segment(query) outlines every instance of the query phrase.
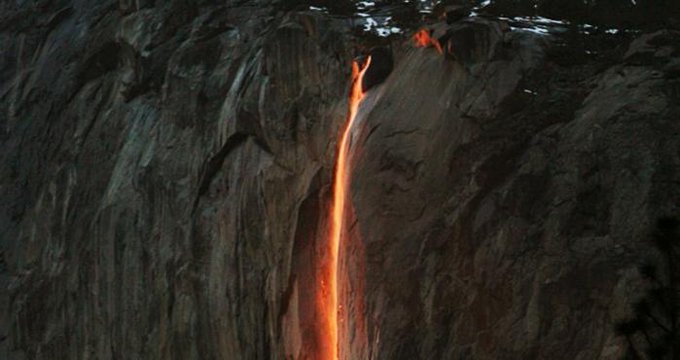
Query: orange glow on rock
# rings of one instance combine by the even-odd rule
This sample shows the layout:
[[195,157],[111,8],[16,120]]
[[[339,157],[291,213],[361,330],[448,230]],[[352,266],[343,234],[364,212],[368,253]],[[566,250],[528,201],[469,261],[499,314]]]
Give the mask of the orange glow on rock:
[[346,201],[348,196],[348,186],[350,167],[348,162],[349,142],[352,126],[354,122],[361,102],[364,97],[364,92],[362,88],[362,80],[365,72],[369,67],[371,60],[370,55],[361,69],[356,60],[352,65],[352,77],[353,81],[349,101],[349,113],[338,144],[337,157],[333,181],[332,198],[330,213],[330,232],[329,236],[330,256],[330,271],[326,274],[327,278],[322,280],[323,309],[325,321],[321,336],[324,342],[323,360],[337,360],[339,356],[339,321],[338,316],[339,310],[338,277],[339,256],[341,237],[341,232],[344,222]]
[[438,40],[432,37],[427,29],[420,29],[413,37],[414,40],[417,47],[428,47],[432,46],[441,54],[443,54],[443,50]]

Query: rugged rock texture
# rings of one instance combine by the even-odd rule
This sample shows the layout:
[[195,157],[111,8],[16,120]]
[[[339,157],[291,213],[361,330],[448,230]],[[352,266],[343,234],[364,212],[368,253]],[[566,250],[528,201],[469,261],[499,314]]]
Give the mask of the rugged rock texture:
[[640,278],[635,267],[649,247],[643,242],[655,217],[680,211],[680,111],[678,75],[669,70],[679,49],[676,34],[661,32],[636,39],[626,55],[628,62],[597,72],[587,65],[565,67],[557,65],[546,50],[552,45],[525,31],[505,32],[495,24],[478,21],[473,27],[460,24],[448,32],[474,34],[464,42],[452,37],[453,50],[462,43],[470,65],[447,61],[431,49],[412,50],[400,62],[366,119],[353,181],[355,220],[366,249],[367,316],[369,320],[369,343],[375,344],[377,359],[619,359],[627,349],[613,333],[611,326],[628,312],[627,302],[639,295]]
[[[0,2],[0,228],[0,357],[10,359],[253,359],[316,358],[314,295],[318,287],[316,269],[324,264],[328,191],[338,129],[344,120],[353,41],[341,22],[321,15],[282,13],[275,6],[243,1],[107,1]],[[343,285],[351,333],[344,341],[349,358],[402,359],[616,359],[625,351],[623,340],[613,335],[612,322],[624,317],[641,281],[634,262],[647,251],[643,240],[656,216],[680,212],[680,90],[677,33],[644,34],[613,62],[571,60],[585,55],[553,38],[511,28],[498,21],[475,19],[455,23],[443,30],[446,54],[396,43],[395,69],[384,83],[372,89],[362,107],[353,145],[352,204],[343,269],[349,275]]]
[[[152,6],[139,3],[91,1],[63,7],[53,5],[3,9],[2,58],[2,215],[0,221],[3,255],[7,264],[3,277],[3,302],[10,310],[2,325],[2,353],[12,359],[199,359],[233,359],[280,358],[289,335],[281,335],[289,324],[282,320],[292,296],[309,295],[314,280],[297,279],[297,266],[313,268],[315,238],[301,232],[316,223],[325,206],[319,199],[332,167],[335,134],[344,118],[351,57],[330,20],[302,15],[278,16],[276,10],[256,4],[199,5],[178,1]],[[306,282],[303,290],[297,290],[297,282]]]

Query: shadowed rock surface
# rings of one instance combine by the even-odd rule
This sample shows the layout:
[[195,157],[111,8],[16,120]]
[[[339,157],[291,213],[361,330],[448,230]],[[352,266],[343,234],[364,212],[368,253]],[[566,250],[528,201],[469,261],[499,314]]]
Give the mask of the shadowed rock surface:
[[[678,212],[680,155],[677,78],[661,70],[672,59],[658,55],[653,62],[614,66],[599,72],[587,65],[566,68],[556,65],[546,53],[546,41],[527,32],[494,30],[495,24],[476,23],[478,28],[491,27],[485,42],[472,42],[469,73],[458,63],[448,62],[431,49],[410,49],[384,85],[385,91],[366,119],[361,154],[353,176],[353,200],[358,231],[366,246],[368,317],[374,319],[371,340],[381,342],[379,358],[390,359],[619,359],[625,350],[610,326],[629,310],[624,303],[634,298],[639,278],[636,269],[650,225],[658,215]],[[648,45],[662,33],[640,38]],[[657,45],[652,53],[670,44]]]
[[[314,358],[318,350],[314,308],[317,268],[323,265],[329,190],[338,131],[346,116],[351,59],[356,41],[343,21],[319,14],[282,12],[266,2],[114,1],[0,3],[0,299],[0,358],[13,359],[255,359]],[[353,143],[352,200],[343,264],[345,309],[354,313],[346,354],[354,359],[619,359],[627,349],[623,338],[614,336],[614,322],[626,316],[644,284],[635,267],[647,248],[642,242],[657,216],[680,213],[680,78],[678,33],[668,30],[641,35],[627,47],[609,46],[627,42],[628,36],[601,38],[593,49],[566,37],[541,35],[493,20],[477,18],[439,25],[445,54],[394,40],[394,69],[383,83],[372,88],[361,109]]]
[[393,70],[394,64],[393,56],[391,50],[385,47],[376,47],[378,48],[371,49],[369,53],[371,60],[369,68],[367,68],[362,80],[362,91],[366,92],[373,87],[384,82],[386,78],[390,75]]
[[2,98],[2,214],[0,221],[3,256],[7,264],[3,274],[3,359],[123,359],[273,358],[285,353],[283,341],[300,346],[294,340],[299,320],[287,317],[292,296],[310,296],[314,280],[303,277],[313,269],[315,237],[306,232],[319,220],[334,154],[334,136],[344,117],[351,58],[331,20],[303,15],[277,16],[277,10],[258,4],[197,5],[179,1],[136,8],[139,3],[91,1],[66,8],[27,6],[0,12],[16,25],[3,29]]

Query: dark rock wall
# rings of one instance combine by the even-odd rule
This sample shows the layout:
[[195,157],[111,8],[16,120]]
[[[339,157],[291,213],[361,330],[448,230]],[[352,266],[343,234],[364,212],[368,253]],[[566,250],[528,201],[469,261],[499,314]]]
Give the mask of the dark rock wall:
[[[338,129],[345,117],[352,42],[340,22],[319,15],[285,14],[258,2],[122,1],[0,2],[0,285],[0,357],[11,359],[254,359],[313,358],[318,346],[314,297],[317,268],[322,264],[329,183]],[[427,359],[616,359],[625,348],[612,331],[612,322],[626,315],[628,301],[640,285],[634,262],[646,250],[642,240],[656,216],[679,212],[680,198],[679,84],[674,34],[642,37],[615,65],[568,64],[552,55],[552,39],[479,19],[473,24],[454,24],[446,57],[430,49],[398,48],[393,74],[368,95],[354,139],[351,220],[342,268],[350,274],[343,293],[365,294],[365,301],[351,296],[343,303],[355,314],[347,354],[354,359]]]
[[13,2],[3,2],[0,75],[2,152],[0,237],[3,260],[0,358],[25,359],[231,359],[282,358],[285,342],[290,355],[314,343],[300,343],[300,329],[313,323],[305,311],[293,311],[292,294],[307,300],[312,294],[317,244],[313,232],[327,201],[322,200],[332,165],[336,130],[344,120],[351,57],[331,20],[302,15],[284,16],[272,8],[251,3],[217,5],[176,1],[160,3],[90,1],[78,3],[25,4],[16,9]]
[[548,38],[476,20],[470,48],[460,49],[454,37],[453,51],[476,54],[470,66],[446,60],[432,48],[408,50],[384,86],[383,93],[366,116],[353,177],[353,201],[358,232],[366,247],[367,317],[369,321],[369,344],[376,344],[375,359],[621,359],[627,348],[613,332],[613,324],[624,317],[644,286],[636,268],[650,248],[645,242],[655,218],[680,211],[680,146],[679,97],[680,81],[671,70],[678,50],[676,33],[663,32],[643,36],[632,44],[624,62],[607,68],[580,65],[560,66],[549,50],[556,45]]

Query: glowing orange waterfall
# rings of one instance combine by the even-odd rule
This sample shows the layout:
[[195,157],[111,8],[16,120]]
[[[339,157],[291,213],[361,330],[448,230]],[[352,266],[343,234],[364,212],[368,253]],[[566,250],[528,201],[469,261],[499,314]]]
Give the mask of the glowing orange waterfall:
[[330,213],[330,232],[329,236],[330,256],[329,270],[326,274],[327,278],[322,280],[322,289],[324,296],[325,304],[322,304],[325,319],[324,328],[321,335],[325,342],[323,360],[337,360],[339,356],[339,336],[338,313],[339,296],[338,291],[338,270],[341,235],[345,213],[345,205],[348,194],[348,183],[350,167],[348,161],[349,140],[352,127],[358,111],[359,106],[364,96],[362,85],[363,76],[372,59],[368,57],[361,70],[358,63],[354,62],[352,66],[352,75],[353,81],[349,101],[349,114],[338,145],[337,156],[333,181],[332,198]]

